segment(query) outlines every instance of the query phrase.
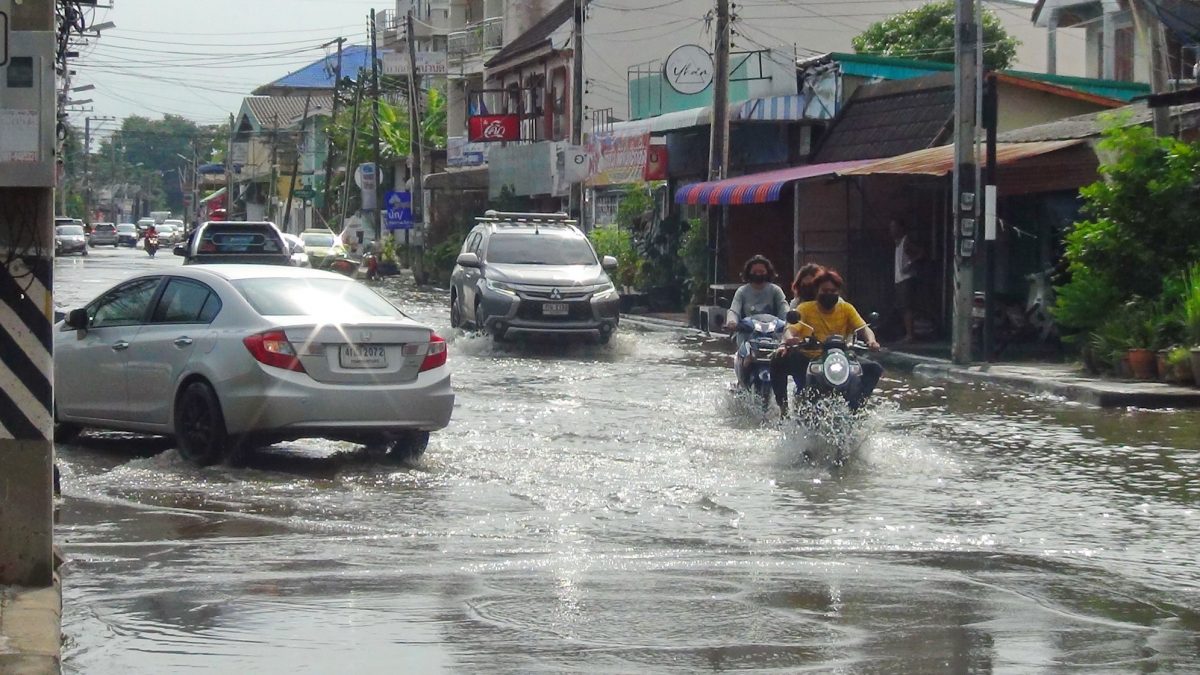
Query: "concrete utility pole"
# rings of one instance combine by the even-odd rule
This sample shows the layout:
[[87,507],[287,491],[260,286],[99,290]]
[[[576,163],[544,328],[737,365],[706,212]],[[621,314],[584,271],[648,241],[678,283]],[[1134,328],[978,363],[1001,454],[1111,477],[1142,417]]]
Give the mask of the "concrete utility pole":
[[377,30],[376,11],[372,9],[370,15],[371,60],[373,107],[373,154],[372,161],[375,167],[375,191],[374,208],[371,213],[372,224],[371,230],[374,234],[374,239],[382,244],[382,225],[380,215],[383,205],[383,200],[380,192],[383,187],[381,159],[381,142],[379,122],[380,118],[380,73],[377,43]]
[[20,3],[4,3],[10,32],[7,36],[7,80],[0,83],[0,136],[4,141],[0,155],[0,336],[5,346],[0,351],[0,584],[42,588],[54,585],[53,528],[53,320],[54,188],[56,180],[55,2],[51,0],[26,0]]
[[[289,232],[291,209],[293,197],[296,187],[300,152],[299,139],[294,145],[294,154],[291,172],[289,189],[284,214],[283,231]],[[308,117],[311,101],[311,93],[306,95],[304,110],[301,120],[301,135],[303,132],[303,126]]]
[[[417,68],[413,11],[409,10],[406,19],[407,48],[409,60],[409,98],[410,150],[412,169],[411,208],[414,227],[418,223],[422,223],[422,232],[424,236],[423,179],[423,140],[421,130],[420,78]],[[413,269],[413,258],[410,245],[410,230],[405,230],[405,241],[409,268]],[[421,267],[422,254],[415,257]]]
[[[325,219],[327,223],[333,213],[330,202],[330,185],[332,180],[333,160],[335,152],[335,146],[332,132],[328,135],[327,152],[325,160],[324,173],[323,196],[322,203]],[[337,43],[337,52],[331,118],[331,127],[335,123],[339,109],[339,90],[342,77],[342,64],[343,44],[347,39],[340,37],[333,41]],[[333,43],[327,43],[322,47],[326,47]]]
[[354,172],[353,166],[355,145],[357,141],[357,136],[359,120],[359,111],[363,94],[363,73],[360,69],[357,81],[350,136],[348,142],[346,157],[346,174],[343,183],[340,222],[341,230],[345,230],[346,225],[349,196]]
[[977,123],[976,93],[978,77],[978,24],[974,4],[977,0],[956,0],[956,35],[954,144],[955,152],[954,188],[952,194],[952,224],[956,241],[955,258],[951,356],[954,362],[960,364],[970,363],[972,359],[971,312],[974,298],[974,264],[978,203],[976,183],[977,169],[974,147]]
[[100,122],[105,121],[115,121],[116,118],[108,116],[87,116],[85,119],[85,128],[83,154],[84,173],[84,222],[90,225],[92,222],[92,192],[90,168],[90,162],[91,122],[96,121]]
[[235,117],[231,112],[229,120],[229,135],[227,143],[225,162],[225,181],[226,185],[225,206],[225,216],[226,220],[233,220],[233,214],[234,191],[233,174],[233,152],[235,128]]
[[[730,25],[730,0],[717,0],[716,31],[714,46],[714,77],[709,160],[709,180],[719,180],[727,178],[729,154],[728,89],[729,77]],[[720,258],[722,231],[727,220],[728,205],[709,207],[708,212],[710,249],[713,253],[713,282],[720,281],[721,266]]]
[[[1151,91],[1155,94],[1168,92],[1169,60],[1166,53],[1164,27],[1158,18],[1153,6],[1148,6],[1147,0],[1132,0],[1129,4],[1134,21],[1136,34],[1149,45],[1150,52],[1148,62]],[[1169,107],[1152,107],[1153,130],[1158,137],[1171,135]]]
[[[572,83],[572,102],[571,106],[572,116],[570,140],[571,145],[577,148],[582,146],[584,113],[584,70],[583,65],[584,43],[584,28],[586,8],[586,0],[574,0],[573,25],[574,34],[572,64],[573,68]],[[584,186],[582,182],[572,182],[571,187],[570,203],[572,212],[577,213],[581,229],[586,229],[584,218],[583,192]]]

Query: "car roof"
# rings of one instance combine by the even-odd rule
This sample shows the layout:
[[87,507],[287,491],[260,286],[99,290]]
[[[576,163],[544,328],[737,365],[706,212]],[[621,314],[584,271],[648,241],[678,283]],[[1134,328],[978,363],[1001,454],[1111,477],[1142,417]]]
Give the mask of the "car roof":
[[585,236],[582,232],[573,226],[566,226],[558,224],[548,225],[544,224],[536,225],[530,224],[486,223],[493,236],[511,234],[536,234],[540,236],[547,236],[569,238],[576,238]]
[[299,267],[253,264],[215,264],[185,266],[172,270],[170,274],[201,277],[214,276],[230,281],[246,279],[273,278],[302,279],[333,279],[345,281],[352,281],[348,276],[331,272]]

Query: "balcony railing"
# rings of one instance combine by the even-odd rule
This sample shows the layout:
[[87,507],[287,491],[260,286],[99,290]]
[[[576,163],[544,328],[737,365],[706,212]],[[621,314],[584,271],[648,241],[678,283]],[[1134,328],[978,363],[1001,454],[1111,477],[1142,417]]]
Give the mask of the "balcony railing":
[[483,54],[491,50],[499,50],[503,45],[503,17],[494,17],[473,25],[464,30],[450,32],[447,37],[447,50],[451,59],[464,59]]

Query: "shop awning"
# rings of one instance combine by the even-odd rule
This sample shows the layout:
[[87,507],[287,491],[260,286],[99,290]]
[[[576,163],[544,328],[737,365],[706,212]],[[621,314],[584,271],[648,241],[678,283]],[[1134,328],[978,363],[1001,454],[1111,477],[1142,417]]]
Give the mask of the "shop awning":
[[765,203],[779,200],[783,186],[790,182],[834,174],[875,162],[875,160],[854,160],[850,161],[806,165],[741,176],[718,181],[694,183],[678,189],[675,195],[676,203],[685,204],[732,205]]
[[[841,169],[835,172],[840,176],[887,174],[944,176],[953,172],[955,160],[953,145],[945,145],[916,151],[888,158],[869,161],[860,166]],[[1019,143],[997,143],[997,164],[1002,166],[1022,160],[1047,154],[1080,144],[1081,139]]]

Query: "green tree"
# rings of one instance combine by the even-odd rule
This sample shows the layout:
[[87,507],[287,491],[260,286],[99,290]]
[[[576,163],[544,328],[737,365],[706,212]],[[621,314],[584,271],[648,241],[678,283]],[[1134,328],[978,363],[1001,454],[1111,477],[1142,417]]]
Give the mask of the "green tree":
[[[852,39],[852,44],[856,52],[953,63],[955,59],[955,5],[953,0],[940,0],[898,14],[870,25],[864,32]],[[1001,70],[1011,67],[1020,41],[1009,35],[993,12],[985,9],[983,14],[984,64],[988,69]]]

